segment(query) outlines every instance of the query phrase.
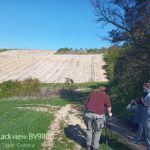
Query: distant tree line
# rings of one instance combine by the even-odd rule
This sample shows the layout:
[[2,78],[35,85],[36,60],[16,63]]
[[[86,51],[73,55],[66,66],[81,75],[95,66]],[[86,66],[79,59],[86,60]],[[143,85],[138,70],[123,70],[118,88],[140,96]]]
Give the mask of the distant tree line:
[[9,49],[4,48],[0,48],[0,52],[7,51]]
[[95,54],[104,53],[102,52],[106,51],[107,48],[101,47],[103,48],[82,48],[78,49],[68,48],[61,48],[57,50],[56,54]]

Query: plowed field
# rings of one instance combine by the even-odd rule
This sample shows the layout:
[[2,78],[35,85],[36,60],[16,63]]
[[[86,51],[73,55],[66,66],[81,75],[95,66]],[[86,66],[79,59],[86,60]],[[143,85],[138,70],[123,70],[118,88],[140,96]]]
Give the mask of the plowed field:
[[70,54],[62,55],[58,54],[56,55],[53,51],[31,50],[9,50],[11,51],[0,52],[0,82],[6,81],[11,79],[12,80],[22,80],[29,77],[36,78],[45,83],[61,83],[65,82],[65,78],[67,77],[73,79],[75,83],[86,82],[103,82],[107,81],[105,73],[105,70],[102,68],[105,63],[103,60],[103,55],[101,54],[89,55],[74,55]]

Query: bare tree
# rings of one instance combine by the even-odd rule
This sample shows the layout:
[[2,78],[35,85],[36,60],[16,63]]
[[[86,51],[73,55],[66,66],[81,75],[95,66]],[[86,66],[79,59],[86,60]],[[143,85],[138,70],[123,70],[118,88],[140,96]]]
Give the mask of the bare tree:
[[113,42],[123,42],[121,41],[130,42],[144,41],[150,38],[150,0],[92,0],[92,4],[94,8],[94,12],[97,18],[97,22],[99,23],[103,23],[103,25],[110,24],[115,25],[116,29],[109,31],[109,39]]

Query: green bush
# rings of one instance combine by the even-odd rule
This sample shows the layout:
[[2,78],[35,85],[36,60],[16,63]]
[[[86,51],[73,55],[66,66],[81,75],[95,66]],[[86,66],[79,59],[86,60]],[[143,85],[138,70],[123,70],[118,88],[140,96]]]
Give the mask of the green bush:
[[65,48],[61,48],[58,50],[57,51],[55,54],[80,54],[78,55],[87,54],[99,54],[103,53],[108,49],[103,47],[101,48],[83,48],[85,49],[81,48],[79,49]]
[[23,80],[25,81],[17,81],[19,80],[11,81],[13,80],[6,81],[0,84],[0,98],[5,97],[21,96],[26,96],[35,95],[40,91],[40,87],[39,89],[40,84],[38,83],[40,83],[38,79],[37,79],[28,78],[28,79]]
[[101,48],[91,48],[86,50],[86,53],[89,54],[99,54],[103,53],[108,49],[103,47]]
[[118,60],[115,66],[115,73],[114,84],[121,92],[125,97],[136,98],[134,97],[142,96],[143,94],[143,83],[147,82],[150,78],[150,60],[149,62],[150,54],[149,49],[142,47],[140,47],[136,45],[131,45],[133,46],[126,47],[126,51],[123,54]]
[[36,95],[40,90],[39,86],[40,88],[40,81],[37,79],[28,78],[26,79],[25,80],[21,82],[21,95],[25,96],[32,95]]
[[64,54],[72,51],[72,49],[70,48],[61,48],[55,53],[58,54]]
[[9,97],[19,95],[21,87],[21,83],[20,82],[16,80],[17,81],[8,80],[10,81],[6,81],[0,84],[0,97]]
[[0,49],[0,52],[3,52],[9,50],[9,49],[2,48],[4,49]]
[[121,114],[126,113],[125,108],[131,99],[138,97],[145,96],[143,92],[143,83],[147,82],[150,78],[150,62],[149,60],[150,56],[150,52],[149,50],[150,48],[134,44],[130,45],[127,45],[121,48],[120,52],[116,53],[117,50],[113,50],[109,49],[110,51],[105,52],[105,59],[107,63],[107,70],[109,77],[110,80],[111,78],[111,83],[110,92],[111,98],[113,105],[113,111],[117,114]]
[[122,51],[123,53],[123,48],[117,46],[113,46],[109,48],[105,51],[104,56],[104,61],[105,59],[107,66],[106,64],[106,69],[108,77],[108,78],[111,82],[114,78],[115,71],[114,73],[114,71],[115,65],[118,59],[121,55]]

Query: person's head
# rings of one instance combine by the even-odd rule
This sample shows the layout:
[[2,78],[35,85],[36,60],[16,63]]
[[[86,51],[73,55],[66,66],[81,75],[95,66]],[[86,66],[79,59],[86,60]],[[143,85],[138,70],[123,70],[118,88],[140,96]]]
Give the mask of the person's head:
[[106,87],[102,86],[100,87],[99,87],[93,91],[97,92],[107,92],[107,91]]
[[144,83],[143,88],[144,93],[150,93],[150,82],[146,83]]

